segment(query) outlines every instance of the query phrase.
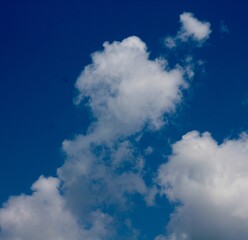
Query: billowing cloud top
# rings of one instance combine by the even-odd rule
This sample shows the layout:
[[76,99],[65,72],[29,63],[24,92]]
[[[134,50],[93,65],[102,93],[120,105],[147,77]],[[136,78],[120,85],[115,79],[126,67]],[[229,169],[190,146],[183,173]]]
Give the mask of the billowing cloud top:
[[182,140],[173,145],[173,155],[169,158],[169,162],[160,167],[158,178],[163,193],[173,202],[179,202],[180,205],[172,216],[169,226],[169,230],[172,234],[170,239],[182,240],[186,239],[195,240],[201,239],[204,240],[215,239],[224,240],[239,239],[243,240],[248,238],[248,204],[247,200],[248,196],[248,138],[247,134],[242,134],[238,139],[232,140],[227,140],[219,145],[208,132],[201,135],[198,132],[194,131],[183,136]]
[[122,42],[104,43],[104,51],[97,52],[92,55],[92,64],[86,67],[76,82],[76,86],[80,94],[77,100],[78,102],[85,97],[89,97],[89,105],[97,121],[95,128],[97,128],[98,134],[104,134],[104,138],[114,135],[118,136],[122,135],[126,136],[138,131],[146,124],[158,129],[163,125],[163,113],[174,111],[176,104],[181,100],[181,88],[187,86],[183,78],[183,73],[180,69],[166,70],[164,61],[158,59],[150,60],[145,43],[138,37],[133,36],[125,39]]
[[[132,143],[123,139],[141,131],[145,127],[159,129],[163,124],[164,114],[174,111],[182,96],[181,90],[187,86],[183,68],[166,69],[165,60],[158,59],[150,60],[146,45],[140,38],[133,36],[127,38],[120,42],[104,43],[104,50],[92,54],[92,64],[87,65],[77,80],[76,87],[80,93],[76,101],[78,104],[83,98],[88,98],[88,105],[95,117],[95,121],[91,125],[87,134],[78,136],[73,140],[63,142],[63,149],[67,156],[67,161],[58,171],[58,175],[62,179],[67,190],[66,192],[72,207],[76,205],[74,201],[79,201],[79,205],[93,206],[99,203],[112,203],[125,204],[127,195],[137,193],[145,197],[147,204],[152,204],[156,190],[147,186],[143,178],[144,159],[137,152]],[[90,201],[83,197],[82,190]]]

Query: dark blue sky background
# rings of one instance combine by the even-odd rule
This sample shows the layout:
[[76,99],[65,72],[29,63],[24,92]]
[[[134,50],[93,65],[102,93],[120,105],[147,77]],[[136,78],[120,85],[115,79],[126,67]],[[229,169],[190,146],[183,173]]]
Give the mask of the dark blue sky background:
[[[72,101],[75,94],[74,83],[84,66],[90,63],[90,53],[101,49],[103,41],[121,40],[131,35],[136,35],[146,42],[152,57],[167,53],[161,42],[166,35],[175,33],[179,27],[179,15],[183,12],[188,11],[194,13],[198,19],[209,21],[213,32],[205,47],[196,51],[197,57],[206,61],[205,72],[199,72],[196,77],[181,109],[175,118],[173,123],[166,128],[164,133],[170,133],[171,142],[177,140],[189,130],[210,131],[216,139],[220,141],[224,138],[235,135],[247,129],[248,105],[243,103],[248,95],[248,27],[248,2],[240,0],[203,1],[183,0],[145,0],[141,1],[87,0],[82,1],[76,0],[64,1],[0,0],[0,110],[0,149],[1,153],[0,184],[1,188],[0,201],[5,201],[9,196],[29,191],[30,186],[41,174],[48,175],[55,175],[56,168],[63,164],[63,156],[60,150],[61,142],[66,138],[71,138],[77,133],[81,133],[86,130],[90,120],[87,110],[75,108]],[[222,20],[229,29],[229,33],[221,33],[220,27]]]

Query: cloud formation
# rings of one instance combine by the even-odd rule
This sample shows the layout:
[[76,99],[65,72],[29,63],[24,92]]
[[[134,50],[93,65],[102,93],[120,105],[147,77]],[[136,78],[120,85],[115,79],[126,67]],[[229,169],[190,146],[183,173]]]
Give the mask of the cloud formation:
[[196,18],[195,18],[193,14],[188,12],[186,12],[182,14],[181,13],[180,18],[181,27],[180,29],[175,37],[167,37],[165,40],[165,44],[168,48],[172,48],[176,47],[178,43],[183,42],[188,42],[186,41],[191,40],[195,41],[198,45],[200,45],[208,39],[211,33],[210,23],[208,22],[204,22],[200,21]]
[[182,90],[188,86],[184,77],[185,69],[179,66],[174,69],[168,69],[163,59],[150,60],[145,43],[139,38],[134,36],[127,38],[120,42],[104,43],[104,50],[92,54],[92,64],[87,65],[77,80],[76,84],[79,94],[75,101],[79,104],[84,99],[88,99],[88,106],[92,112],[95,119],[86,135],[79,135],[75,139],[63,142],[63,149],[67,156],[66,162],[58,171],[58,176],[64,182],[63,187],[68,204],[76,213],[80,212],[76,206],[90,209],[97,206],[116,204],[125,207],[129,195],[141,194],[149,206],[153,203],[157,188],[147,185],[144,180],[145,168],[144,156],[135,148],[135,144],[127,139],[145,129],[158,130],[164,125],[164,114],[174,112],[177,105],[182,99]]
[[106,231],[107,227],[102,223],[110,222],[110,218],[97,212],[91,215],[91,227],[87,229],[80,225],[65,207],[65,202],[58,189],[59,187],[59,179],[51,177],[47,178],[41,177],[32,185],[33,195],[22,195],[15,197],[11,197],[0,211],[0,224],[1,228],[0,235],[1,240],[34,240],[32,239],[41,240],[52,240],[56,239],[63,240],[79,240],[86,239],[84,240],[101,239],[106,236]]
[[[75,86],[78,91],[78,95],[75,100],[75,104],[86,103],[94,118],[86,133],[77,135],[74,139],[64,141],[62,147],[66,158],[64,164],[58,169],[56,178],[50,178],[41,177],[33,185],[31,195],[22,195],[10,198],[0,210],[0,237],[4,240],[26,240],[33,239],[42,240],[67,239],[76,240],[127,239],[131,236],[118,236],[118,228],[112,227],[119,213],[131,206],[132,196],[139,194],[148,205],[153,205],[158,190],[150,177],[149,181],[145,181],[146,169],[146,157],[153,152],[153,148],[139,149],[135,146],[144,131],[157,131],[165,125],[165,117],[174,112],[182,100],[183,90],[188,87],[187,79],[194,77],[193,60],[189,55],[182,66],[176,63],[174,68],[169,68],[166,59],[161,58],[151,59],[145,43],[139,37],[131,36],[120,42],[116,41],[112,43],[107,42],[103,43],[103,50],[92,53],[92,63],[85,67],[76,82]],[[205,40],[210,31],[204,32],[204,29],[210,24],[200,22],[188,14],[181,14],[182,27],[177,37],[183,41],[187,38],[193,38],[199,41]],[[122,227],[127,229],[136,238],[137,234],[129,219],[124,219]],[[114,216],[110,216],[110,212],[115,212]]]
[[78,102],[85,98],[89,99],[88,104],[92,112],[96,119],[95,125],[93,125],[94,132],[97,132],[98,138],[108,139],[114,137],[126,136],[131,135],[139,131],[147,124],[152,128],[159,129],[164,123],[163,114],[174,111],[177,103],[181,100],[181,89],[187,86],[186,82],[183,77],[183,71],[179,68],[172,69],[170,70],[166,68],[165,60],[161,59],[150,60],[146,45],[140,38],[133,36],[127,38],[120,42],[115,42],[111,43],[105,42],[103,51],[96,52],[92,54],[92,64],[86,66],[76,83],[76,87],[79,91]]
[[[213,239],[225,240],[238,239],[247,239],[248,233],[248,204],[246,200],[248,191],[248,134],[242,134],[238,139],[230,140],[225,140],[222,144],[218,144],[211,136],[208,132],[201,134],[195,131],[187,134],[178,142],[173,145],[173,153],[170,157],[168,162],[159,168],[158,180],[162,193],[166,195],[170,201],[178,205],[174,213],[172,214],[168,229],[171,235],[170,240],[181,240],[185,239],[192,240],[196,240],[200,239],[204,240]],[[160,239],[166,239],[161,236]]]
[[[168,69],[163,59],[150,60],[145,43],[137,37],[131,36],[120,42],[104,43],[104,50],[92,53],[92,64],[86,66],[75,84],[79,94],[76,100],[78,104],[84,99],[88,99],[88,106],[96,120],[90,126],[86,135],[78,135],[75,139],[63,141],[63,149],[66,155],[66,161],[58,170],[58,178],[48,178],[42,177],[32,185],[33,194],[29,195],[22,195],[10,198],[0,211],[1,240],[27,240],[35,239],[39,240],[68,239],[77,240],[81,239],[90,240],[110,239],[110,235],[114,236],[114,230],[110,228],[112,219],[103,209],[107,206],[114,206],[118,209],[127,207],[128,196],[134,194],[141,194],[148,205],[152,205],[157,191],[155,186],[147,186],[143,178],[145,165],[144,156],[136,149],[134,144],[128,138],[144,129],[157,130],[164,125],[164,114],[174,112],[182,97],[182,89],[186,88],[187,84],[184,78],[185,72],[182,66],[174,69]],[[130,221],[126,228],[132,228]],[[134,230],[129,231],[136,234]]]

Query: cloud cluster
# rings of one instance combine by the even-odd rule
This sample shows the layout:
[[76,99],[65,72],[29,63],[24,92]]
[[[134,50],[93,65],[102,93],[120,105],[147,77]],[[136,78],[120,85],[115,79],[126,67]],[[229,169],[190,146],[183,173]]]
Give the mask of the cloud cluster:
[[207,39],[208,39],[211,32],[210,23],[206,22],[202,22],[195,18],[193,14],[188,12],[186,12],[182,14],[181,13],[180,18],[181,27],[180,29],[175,37],[167,37],[165,40],[165,44],[168,48],[172,48],[176,47],[178,43],[183,42],[187,42],[188,40],[192,40],[196,42],[199,46]]
[[65,164],[58,171],[58,176],[63,182],[63,187],[68,204],[74,212],[79,213],[79,208],[90,209],[107,204],[117,205],[125,207],[129,195],[140,193],[148,204],[152,206],[156,192],[155,186],[147,186],[144,180],[144,171],[145,163],[144,158],[135,147],[135,144],[128,140],[129,137],[135,135],[145,128],[152,130],[161,128],[164,123],[164,114],[173,112],[182,97],[182,90],[187,86],[183,68],[166,69],[165,60],[159,59],[151,60],[145,44],[140,38],[132,36],[127,38],[120,42],[104,43],[104,50],[92,54],[92,64],[86,66],[76,82],[76,87],[80,93],[75,101],[79,104],[82,99],[87,99],[87,103],[95,119],[86,135],[79,135],[75,139],[63,141],[63,149],[67,157]]
[[222,144],[218,144],[208,132],[201,134],[195,131],[187,134],[178,142],[173,145],[173,153],[170,157],[168,162],[160,167],[158,176],[158,180],[162,193],[166,195],[170,201],[178,205],[171,218],[168,229],[171,234],[170,240],[182,240],[187,239],[192,240],[196,240],[200,239],[204,240],[213,239],[225,240],[238,239],[242,240],[247,239],[248,233],[248,204],[247,200],[248,196],[248,134],[243,134],[237,139],[224,141]]
[[[145,158],[153,152],[153,148],[139,149],[135,146],[139,140],[137,136],[148,130],[153,131],[161,129],[165,123],[165,116],[174,112],[182,99],[182,91],[189,86],[186,79],[194,76],[193,61],[192,57],[187,57],[184,66],[176,64],[174,68],[169,68],[166,59],[159,58],[151,59],[145,43],[139,37],[131,36],[119,42],[118,41],[111,43],[105,42],[102,50],[92,54],[92,63],[85,67],[76,82],[75,86],[79,93],[75,100],[75,104],[86,103],[94,118],[85,135],[77,135],[73,140],[65,140],[62,147],[65,154],[65,162],[57,171],[57,178],[49,178],[41,177],[32,187],[33,193],[10,198],[0,210],[0,237],[4,240],[27,240],[31,239],[44,240],[64,239],[81,240],[121,239],[119,235],[115,235],[118,230],[111,227],[119,213],[128,207],[134,194],[142,196],[147,205],[152,205],[158,190],[151,180],[145,182],[146,167]],[[187,169],[176,162],[176,156],[181,155],[179,150],[175,150],[180,143],[174,145],[174,155],[171,159],[169,164],[160,168],[159,177],[159,183],[164,193],[173,201],[179,200],[183,202],[187,199],[180,195],[184,186],[177,183],[177,178],[183,177]],[[192,14],[185,13],[180,16],[182,26],[175,40],[185,41],[190,38],[202,43],[208,37],[211,31],[209,23],[203,23],[194,18]],[[178,209],[170,224],[176,232],[180,233],[181,227],[176,220],[180,210],[186,216],[183,210],[188,208],[183,207]],[[126,227],[137,237],[137,232],[132,228],[131,221],[126,219]],[[109,217],[111,211],[115,211],[115,216]],[[171,184],[171,188],[167,188],[167,184]]]
[[[92,64],[86,66],[75,84],[79,94],[75,102],[79,104],[82,99],[88,99],[87,104],[96,120],[90,125],[87,135],[78,135],[74,140],[67,140],[63,142],[63,147],[66,157],[66,161],[58,170],[58,178],[47,178],[41,177],[32,187],[33,195],[23,195],[10,198],[0,211],[1,240],[22,240],[35,239],[39,240],[66,239],[77,240],[81,239],[90,240],[105,239],[108,233],[114,234],[114,230],[108,228],[112,219],[102,210],[108,206],[116,205],[119,209],[127,207],[128,196],[137,193],[143,196],[148,205],[152,205],[157,191],[155,186],[147,186],[143,178],[145,165],[144,158],[135,148],[135,144],[127,139],[145,128],[152,130],[161,128],[164,123],[164,114],[173,112],[182,97],[182,89],[186,88],[187,84],[184,78],[184,69],[179,67],[172,69],[167,69],[165,60],[159,59],[151,60],[145,44],[140,38],[132,36],[127,38],[120,42],[104,43],[104,50],[92,53]],[[131,228],[130,222],[127,227]]]

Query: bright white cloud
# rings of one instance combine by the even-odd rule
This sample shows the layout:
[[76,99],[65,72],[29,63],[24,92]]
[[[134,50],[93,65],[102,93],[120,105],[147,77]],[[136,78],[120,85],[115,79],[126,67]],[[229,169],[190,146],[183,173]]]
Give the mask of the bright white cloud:
[[239,139],[225,141],[219,145],[208,132],[201,135],[198,132],[194,131],[183,136],[182,140],[173,145],[173,153],[168,162],[160,167],[158,177],[158,181],[162,189],[162,193],[166,195],[171,202],[180,203],[173,215],[168,227],[172,235],[170,239],[181,240],[185,239],[192,240],[204,240],[215,239],[224,240],[239,239],[243,240],[248,238],[248,204],[247,200],[248,196],[248,135],[242,134]]
[[210,23],[208,22],[204,22],[200,21],[196,18],[195,18],[193,14],[188,12],[186,12],[182,14],[181,13],[180,18],[181,27],[180,29],[175,37],[168,36],[165,40],[165,44],[168,48],[172,48],[176,47],[178,42],[185,42],[189,40],[190,39],[195,41],[199,44],[201,45],[205,40],[209,38],[211,32]]
[[92,227],[86,230],[82,225],[81,227],[71,214],[65,207],[65,203],[63,198],[58,191],[59,181],[57,178],[48,178],[40,177],[38,181],[33,184],[32,189],[34,191],[32,195],[22,195],[10,198],[0,211],[0,224],[1,228],[0,235],[0,240],[55,240],[69,240],[67,239],[76,240],[91,240],[102,239],[106,233],[106,226],[101,222],[106,222],[106,219],[110,224],[110,218],[96,211],[92,216]]
[[163,114],[174,111],[177,103],[181,100],[181,89],[187,86],[183,77],[183,71],[178,68],[170,70],[166,69],[164,61],[158,59],[150,60],[145,43],[136,36],[125,38],[122,42],[104,43],[104,50],[93,54],[91,65],[86,66],[76,83],[76,87],[79,91],[78,102],[85,97],[89,97],[89,105],[96,119],[94,130],[97,134],[97,138],[109,138],[118,136],[127,136],[140,131],[146,123],[151,127],[157,129],[164,125]]
[[195,18],[192,13],[184,13],[180,15],[180,21],[182,25],[181,30],[179,36],[183,42],[187,40],[187,38],[191,37],[196,40],[198,41],[202,41],[207,39],[209,36],[211,32],[210,28],[210,24],[207,22],[202,22]]

